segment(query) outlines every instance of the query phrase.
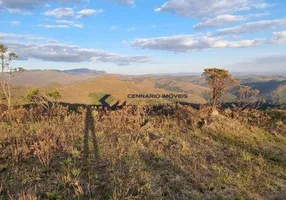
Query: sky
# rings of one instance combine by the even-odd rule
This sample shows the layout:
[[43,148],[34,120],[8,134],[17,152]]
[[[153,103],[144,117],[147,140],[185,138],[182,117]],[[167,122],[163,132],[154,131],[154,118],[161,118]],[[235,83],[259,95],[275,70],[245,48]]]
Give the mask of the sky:
[[0,0],[0,40],[11,52],[15,52],[19,57],[13,64],[28,69],[56,69],[63,70],[67,69],[84,68],[107,71],[109,73],[132,74],[176,73],[187,72],[202,72],[204,68],[214,67],[227,69],[233,72],[263,72],[276,74],[285,73],[286,69],[286,0],[280,0],[126,0]]

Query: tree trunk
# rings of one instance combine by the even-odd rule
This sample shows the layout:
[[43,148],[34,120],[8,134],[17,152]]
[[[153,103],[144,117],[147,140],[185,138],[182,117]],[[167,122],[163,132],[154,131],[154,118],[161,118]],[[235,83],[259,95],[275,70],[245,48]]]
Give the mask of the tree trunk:
[[7,100],[8,109],[10,110],[11,106],[11,93],[10,89],[9,84],[6,79],[5,74],[5,62],[4,55],[2,52],[1,57],[1,61],[2,67],[1,65],[2,70],[1,72],[2,76],[2,80],[0,80],[1,86],[2,86],[2,90]]

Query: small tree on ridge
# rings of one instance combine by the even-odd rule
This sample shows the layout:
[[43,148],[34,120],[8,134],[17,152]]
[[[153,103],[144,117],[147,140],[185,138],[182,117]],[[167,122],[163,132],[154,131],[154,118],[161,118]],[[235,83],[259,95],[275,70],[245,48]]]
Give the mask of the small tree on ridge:
[[227,70],[221,69],[211,68],[207,68],[209,69],[205,69],[203,74],[202,74],[205,78],[211,90],[210,99],[210,103],[212,108],[213,114],[217,114],[217,110],[216,110],[218,102],[222,95],[224,91],[225,91],[235,84],[236,84],[236,82],[234,78],[232,76]]

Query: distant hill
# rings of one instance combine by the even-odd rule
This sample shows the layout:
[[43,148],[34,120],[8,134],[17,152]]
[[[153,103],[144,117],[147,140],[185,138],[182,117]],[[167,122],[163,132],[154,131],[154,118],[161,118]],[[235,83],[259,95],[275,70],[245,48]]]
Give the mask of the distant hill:
[[208,91],[208,88],[202,86],[187,82],[182,82],[174,80],[170,80],[165,78],[166,79],[157,80],[155,84],[155,87],[158,88],[169,90],[177,92],[180,92],[192,94],[200,96],[204,93]]
[[[205,98],[208,91],[207,83],[202,76],[194,75],[158,75],[132,75],[108,74],[104,71],[94,70],[83,68],[78,69],[64,70],[28,70],[21,74],[13,77],[12,82],[15,88],[14,96],[18,98],[22,98],[30,88],[37,87],[41,88],[46,91],[56,89],[60,91],[62,95],[61,101],[73,103],[91,103],[98,102],[98,98],[105,94],[111,94],[114,100],[128,100],[128,102],[145,102],[152,103],[150,102],[164,103],[183,100],[181,99],[139,99],[127,99],[127,94],[176,94],[181,93],[188,94],[188,99],[182,99],[185,101],[193,103],[204,103],[206,102]],[[286,84],[286,79],[282,76],[272,76],[242,75],[236,77],[243,85],[247,85],[259,90],[262,97],[268,98],[272,91],[277,89],[282,84]]]
[[277,89],[280,85],[284,85],[286,84],[286,80],[269,80],[271,81],[254,82],[245,83],[245,85],[249,86],[254,89],[258,89],[260,92],[260,94],[264,95],[268,94]]
[[20,74],[13,77],[12,82],[13,85],[20,85],[41,86],[46,86],[54,83],[58,83],[64,85],[76,84],[87,79],[96,77],[96,76],[104,74],[108,74],[106,72],[102,71],[93,70],[82,68],[83,69],[62,70],[64,71],[56,70],[27,70],[24,72]]
[[[168,99],[128,99],[127,96],[129,94],[175,94],[182,93],[166,89],[156,88],[153,81],[146,80],[144,81],[123,80],[120,75],[101,75],[94,79],[87,80],[80,83],[67,86],[59,86],[53,87],[58,90],[62,95],[61,101],[73,103],[87,103],[92,104],[98,99],[93,99],[94,96],[103,96],[103,94],[111,94],[115,100],[127,100],[128,103],[137,103],[135,102],[148,103],[154,102],[161,103],[167,103],[173,100]],[[188,98],[182,100],[184,101],[194,103],[205,103],[205,99],[196,94],[188,93]],[[50,86],[45,88],[48,90],[54,88]],[[178,98],[174,100],[179,100]]]
[[104,71],[94,70],[89,69],[85,68],[79,68],[79,69],[63,70],[62,72],[70,75],[81,76],[95,76],[105,74],[106,74],[108,73]]

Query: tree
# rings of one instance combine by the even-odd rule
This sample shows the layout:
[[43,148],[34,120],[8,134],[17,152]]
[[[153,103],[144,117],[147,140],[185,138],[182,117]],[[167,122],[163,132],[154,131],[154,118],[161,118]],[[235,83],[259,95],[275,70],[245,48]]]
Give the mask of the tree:
[[205,78],[211,90],[210,95],[210,103],[212,108],[213,114],[216,114],[217,112],[216,108],[219,100],[225,91],[237,83],[230,73],[226,70],[222,69],[210,68],[206,69],[205,69],[203,74],[202,74]]
[[257,102],[260,91],[256,89],[252,89],[250,86],[240,85],[239,84],[238,99],[238,100],[240,107],[246,107],[250,106],[256,102]]
[[48,99],[43,96],[40,94],[40,90],[37,88],[29,90],[25,98],[30,102],[33,103],[37,104],[48,110],[49,108],[49,103]]
[[284,84],[280,85],[277,89],[273,91],[271,95],[272,101],[273,103],[283,105],[281,104],[286,104],[286,84],[282,85]]
[[[40,90],[37,88],[29,90],[26,96],[26,100],[27,100],[32,103],[37,104],[43,107],[48,110],[49,108],[50,110],[50,106],[54,107],[59,99],[61,98],[61,94],[58,91],[54,90],[50,92],[47,92],[45,96],[41,94]],[[55,101],[49,101],[48,97],[49,98],[51,98]]]
[[18,57],[17,56],[15,53],[13,53],[8,51],[7,47],[6,47],[2,44],[0,44],[0,52],[1,72],[1,77],[0,82],[2,90],[3,93],[9,109],[11,108],[11,89],[10,82],[12,77],[16,74],[23,71],[23,68],[14,68],[11,66],[11,62]]
[[51,98],[56,102],[61,98],[61,94],[56,90],[52,90],[54,91],[48,92],[47,91],[46,96]]

